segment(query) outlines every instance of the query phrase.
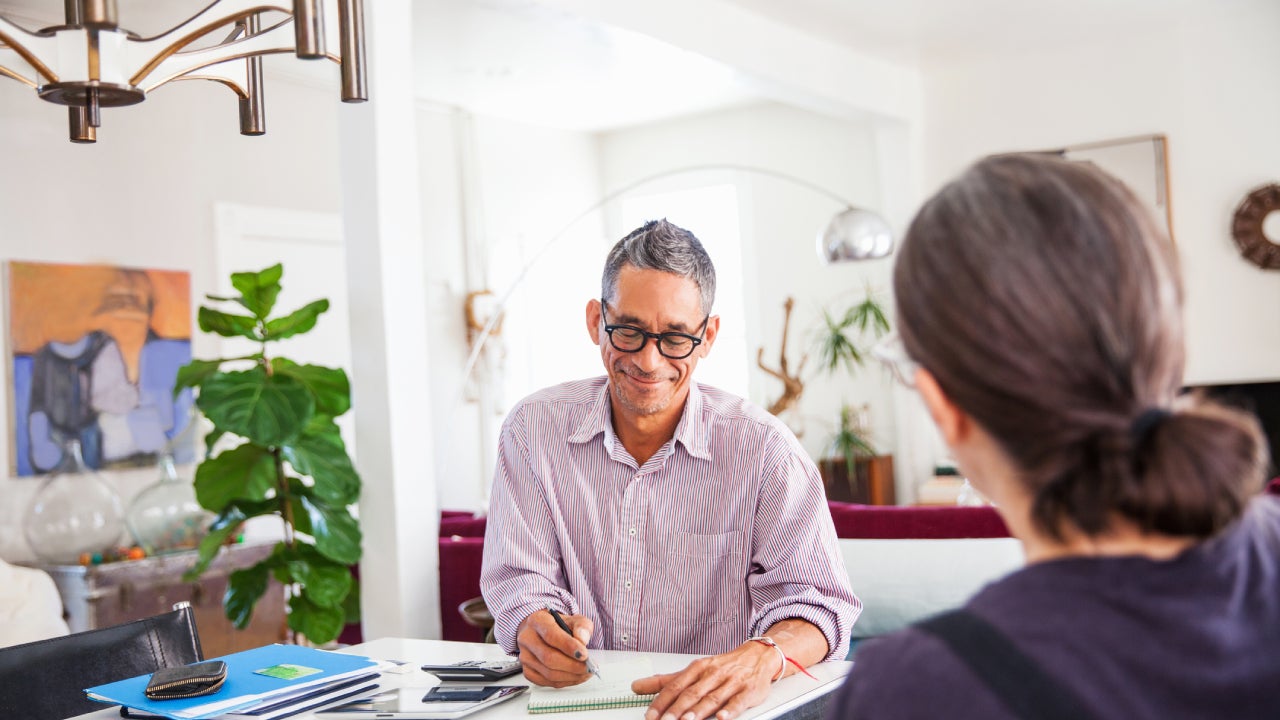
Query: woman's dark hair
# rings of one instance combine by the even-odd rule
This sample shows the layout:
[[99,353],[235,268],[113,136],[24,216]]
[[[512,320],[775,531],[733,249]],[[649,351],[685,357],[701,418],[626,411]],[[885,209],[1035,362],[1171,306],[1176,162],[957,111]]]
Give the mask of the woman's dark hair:
[[988,431],[1016,464],[1032,498],[1032,519],[1040,529],[1060,539],[1064,521],[1093,536],[1105,531],[1114,512],[1146,531],[1183,536],[1209,537],[1241,514],[1248,497],[1261,487],[1266,450],[1255,418],[1195,396],[1178,396],[1184,367],[1181,284],[1171,243],[1129,189],[1092,166],[1048,155],[998,155],[982,160],[928,201],[913,221],[899,251],[894,278],[901,335],[908,353],[934,376],[944,393]]

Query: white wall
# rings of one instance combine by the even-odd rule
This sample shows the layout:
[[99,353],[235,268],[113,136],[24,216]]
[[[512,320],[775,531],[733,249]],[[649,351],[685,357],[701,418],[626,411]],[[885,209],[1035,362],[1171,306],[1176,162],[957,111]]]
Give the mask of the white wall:
[[[784,180],[751,172],[723,171],[678,175],[636,190],[651,191],[731,181],[739,188],[747,316],[722,318],[722,326],[745,325],[751,365],[751,400],[765,406],[781,393],[781,383],[756,368],[755,349],[765,347],[765,364],[777,368],[785,297],[795,297],[788,351],[793,372],[803,353],[812,349],[812,340],[824,307],[841,309],[861,298],[865,285],[880,293],[889,312],[889,260],[828,266],[821,264],[816,253],[816,236],[842,205],[818,192]],[[685,166],[719,163],[753,166],[791,175],[827,189],[860,206],[879,211],[883,202],[875,124],[829,117],[775,103],[764,103],[603,134],[600,142],[602,177],[609,191],[656,173]],[[840,404],[870,402],[874,435],[885,451],[893,452],[895,432],[887,377],[872,363],[852,377],[842,374],[830,377],[816,373],[817,356],[812,355],[806,368],[806,387],[797,412],[788,419],[811,454],[818,457],[837,424]]]
[[[600,374],[600,362],[584,331],[583,308],[597,290],[605,250],[598,212],[569,224],[600,198],[595,139],[591,134],[551,129],[469,114],[437,103],[419,103],[418,122],[424,235],[429,252],[429,301],[434,309],[428,327],[433,369],[433,421],[440,508],[483,510],[492,477],[499,426],[512,404],[532,391],[557,382]],[[485,344],[492,363],[487,375],[484,364],[477,366],[464,390],[461,374],[468,355],[463,310],[468,291],[488,289],[507,302],[501,335]],[[488,396],[476,381],[487,377],[496,384]]]
[[1043,148],[1158,131],[1168,134],[1173,224],[1187,289],[1188,383],[1201,383],[1280,378],[1280,273],[1260,270],[1239,256],[1230,238],[1231,214],[1248,189],[1280,179],[1280,139],[1276,134],[1280,95],[1276,90],[1276,69],[1280,67],[1280,5],[1268,0],[1234,0],[1230,2],[1196,4],[1180,17],[1153,18],[1148,31],[1119,40],[1092,41],[1083,37],[1072,45],[1012,56],[994,55],[925,69],[926,125],[924,151],[929,192],[977,158],[990,152]]
[[[46,262],[103,263],[190,271],[193,307],[217,285],[213,220],[216,201],[331,212],[340,210],[337,170],[336,112],[339,104],[336,89],[303,86],[268,76],[266,97],[268,133],[256,138],[239,136],[235,95],[218,84],[189,82],[164,86],[139,106],[105,110],[96,145],[73,145],[67,140],[66,109],[42,101],[26,86],[0,79],[0,143],[6,172],[0,173],[0,259]],[[9,478],[12,412],[7,381],[0,384],[0,499],[0,556],[12,561],[31,558],[21,534],[21,516],[40,480]],[[159,477],[155,468],[107,474],[128,501],[137,490]],[[216,353],[216,342],[194,329],[193,355],[208,358]]]

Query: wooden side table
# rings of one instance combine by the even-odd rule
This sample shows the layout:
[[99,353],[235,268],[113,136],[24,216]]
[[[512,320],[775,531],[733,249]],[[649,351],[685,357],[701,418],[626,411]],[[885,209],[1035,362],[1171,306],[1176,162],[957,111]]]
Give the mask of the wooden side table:
[[889,454],[857,458],[854,476],[850,477],[844,458],[826,458],[818,462],[828,500],[873,505],[895,505],[893,456]]

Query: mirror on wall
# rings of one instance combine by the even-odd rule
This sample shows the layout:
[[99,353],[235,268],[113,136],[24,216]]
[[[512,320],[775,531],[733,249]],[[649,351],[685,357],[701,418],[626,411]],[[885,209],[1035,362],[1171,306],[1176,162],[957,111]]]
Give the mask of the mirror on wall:
[[1168,140],[1164,134],[1153,134],[1070,145],[1054,151],[1071,160],[1090,162],[1124,182],[1147,206],[1156,218],[1163,221],[1170,239],[1174,239],[1173,216],[1169,192]]

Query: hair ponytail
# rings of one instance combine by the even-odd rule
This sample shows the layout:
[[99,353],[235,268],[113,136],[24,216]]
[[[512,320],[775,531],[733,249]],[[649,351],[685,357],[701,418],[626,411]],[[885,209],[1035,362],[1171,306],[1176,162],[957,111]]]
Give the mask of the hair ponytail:
[[899,250],[894,275],[900,333],[909,355],[933,375],[943,392],[990,433],[1015,464],[1031,501],[1031,518],[1040,529],[1058,538],[1071,525],[1090,535],[1102,534],[1117,515],[1131,519],[1144,532],[1203,537],[1213,534],[1240,515],[1249,495],[1260,489],[1266,450],[1254,418],[1198,397],[1178,397],[1185,357],[1181,316],[1182,290],[1172,245],[1129,189],[1092,166],[1041,155],[1010,155],[984,159],[929,200],[914,219]]
[[1117,509],[1142,527],[1158,533],[1204,537],[1214,534],[1240,515],[1249,497],[1261,490],[1267,459],[1261,429],[1256,417],[1197,396],[1186,396],[1185,406],[1158,423],[1147,440],[1134,446],[1135,488],[1118,499]]

